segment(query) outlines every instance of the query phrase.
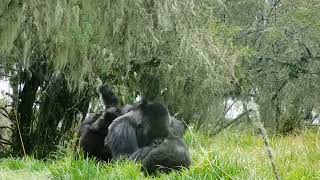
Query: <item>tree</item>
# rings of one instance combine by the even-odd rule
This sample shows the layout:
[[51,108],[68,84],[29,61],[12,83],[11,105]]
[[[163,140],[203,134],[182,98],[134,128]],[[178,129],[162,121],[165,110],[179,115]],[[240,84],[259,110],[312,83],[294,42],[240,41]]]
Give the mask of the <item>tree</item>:
[[[88,102],[96,96],[94,91],[98,78],[114,86],[124,101],[129,101],[136,92],[141,93],[150,99],[166,102],[173,113],[179,113],[180,117],[189,122],[205,119],[211,119],[214,114],[222,107],[223,95],[223,89],[229,87],[230,73],[225,69],[229,66],[224,63],[224,58],[218,47],[216,47],[210,36],[210,32],[207,28],[211,20],[207,15],[202,13],[206,5],[199,2],[171,0],[165,1],[144,0],[140,1],[80,1],[76,0],[66,1],[24,1],[13,0],[4,2],[4,8],[1,8],[0,37],[0,56],[5,60],[4,65],[14,90],[13,109],[17,110],[17,122],[20,126],[15,132],[14,140],[22,139],[27,154],[36,152],[41,157],[47,154],[61,139],[61,133],[68,133],[76,123],[75,117],[86,114]],[[13,149],[21,153],[21,144],[16,144]],[[36,142],[35,137],[39,138]]]

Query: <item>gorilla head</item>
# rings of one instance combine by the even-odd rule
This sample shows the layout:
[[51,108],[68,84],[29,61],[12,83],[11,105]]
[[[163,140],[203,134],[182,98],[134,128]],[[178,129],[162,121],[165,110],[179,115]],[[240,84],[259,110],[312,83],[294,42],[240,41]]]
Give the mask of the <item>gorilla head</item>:
[[101,93],[103,101],[104,101],[104,105],[108,108],[109,107],[114,107],[118,106],[119,101],[117,97],[112,90],[107,84],[104,84],[100,86],[99,91]]
[[129,112],[115,119],[109,127],[108,130],[108,134],[105,140],[105,146],[111,149],[113,159],[117,159],[122,156],[130,156],[134,152],[141,147],[151,144],[155,139],[167,137],[169,131],[170,117],[168,111],[166,107],[159,103],[150,103],[143,99],[142,103],[136,106]]
[[142,113],[141,124],[140,128],[142,129],[142,136],[141,138],[142,140],[140,144],[142,146],[151,144],[155,139],[162,139],[168,136],[169,132],[169,127],[171,122],[169,114],[167,108],[162,105],[163,104],[157,103],[149,103],[145,102],[141,104],[141,109],[140,109]]

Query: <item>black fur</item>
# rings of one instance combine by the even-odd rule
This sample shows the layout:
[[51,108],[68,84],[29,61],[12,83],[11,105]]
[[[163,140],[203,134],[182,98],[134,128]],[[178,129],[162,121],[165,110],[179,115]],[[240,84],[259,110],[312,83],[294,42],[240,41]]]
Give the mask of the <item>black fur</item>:
[[100,160],[107,161],[111,160],[111,152],[108,148],[104,147],[104,140],[108,132],[108,127],[112,122],[114,119],[120,115],[116,108],[113,107],[106,110],[103,115],[99,114],[94,115],[91,119],[86,122],[82,123],[79,130],[80,138],[80,147],[82,147],[83,151],[90,157],[94,157]]
[[122,114],[122,110],[117,107],[118,103],[118,99],[112,91],[108,85],[102,85],[99,89],[103,99],[105,107],[105,112],[98,113],[87,119],[82,122],[79,129],[80,141],[80,147],[83,149],[84,153],[90,157],[94,157],[100,160],[109,161],[112,157],[110,149],[104,146],[104,140],[108,132],[108,128],[112,121]]
[[104,102],[104,105],[107,107],[105,108],[112,107],[117,107],[119,102],[118,98],[117,97],[112,90],[107,84],[102,84],[104,85],[100,86],[99,91],[101,94],[102,98]]
[[129,112],[119,117],[113,121],[108,130],[109,132],[105,140],[105,146],[110,148],[112,152],[112,159],[118,159],[121,157],[127,157],[140,148],[146,146],[150,145],[155,139],[167,137],[169,132],[170,117],[168,111],[162,104],[156,103],[149,103],[144,101]]
[[[122,108],[118,108],[118,99],[108,85],[102,85],[99,89],[105,105],[105,112],[98,113],[84,121],[79,128],[80,140],[80,145],[83,149],[85,153],[91,157],[95,157],[101,160],[108,161],[111,159],[117,159],[124,156],[128,156],[135,161],[141,161],[143,166],[143,170],[148,173],[153,173],[159,171],[169,172],[173,169],[178,170],[182,167],[189,167],[191,159],[188,149],[183,140],[183,135],[185,131],[184,123],[174,118],[169,116],[168,110],[161,104],[157,103],[150,103],[144,100],[138,102],[131,105],[128,105]],[[155,144],[160,138],[161,144]]]
[[184,123],[178,120],[171,116],[170,132],[169,136],[162,142],[158,145],[154,143],[154,144],[137,149],[129,158],[135,161],[141,161],[143,171],[148,174],[153,174],[157,172],[169,172],[172,170],[179,170],[183,167],[188,168],[191,163],[191,157],[188,148],[183,139],[184,131],[185,133],[185,128]]
[[130,159],[134,161],[141,161],[147,157],[150,152],[151,151],[158,146],[155,144],[152,145],[143,147],[138,149],[133,153],[130,155]]
[[173,136],[169,136],[169,137],[165,139],[162,143],[155,148],[154,148],[141,160],[143,169],[147,174],[153,174],[160,171],[161,172],[169,172],[172,170],[180,170],[184,167],[187,168],[189,167],[191,163],[191,159],[189,151],[187,146],[181,137]]

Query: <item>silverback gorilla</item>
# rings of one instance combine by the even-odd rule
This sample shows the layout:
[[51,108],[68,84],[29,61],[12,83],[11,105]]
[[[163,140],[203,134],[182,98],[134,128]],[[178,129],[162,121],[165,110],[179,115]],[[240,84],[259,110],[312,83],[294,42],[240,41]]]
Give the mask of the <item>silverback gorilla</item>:
[[128,157],[134,152],[140,148],[147,146],[153,143],[157,139],[162,139],[168,136],[169,132],[170,121],[170,117],[168,111],[162,104],[158,103],[151,103],[143,100],[141,104],[134,108],[129,112],[115,119],[109,127],[108,130],[108,134],[105,140],[105,146],[111,149],[113,159],[118,159],[122,157]]

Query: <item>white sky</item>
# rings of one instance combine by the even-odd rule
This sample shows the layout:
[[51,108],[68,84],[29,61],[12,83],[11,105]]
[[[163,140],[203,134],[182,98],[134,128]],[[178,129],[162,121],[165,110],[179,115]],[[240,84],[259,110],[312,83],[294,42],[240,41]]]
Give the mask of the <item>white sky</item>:
[[9,81],[4,80],[0,80],[0,96],[1,98],[5,97],[5,93],[7,92],[11,93],[11,89],[9,83]]
[[227,107],[229,107],[232,105],[229,111],[227,112],[225,117],[228,119],[233,119],[235,118],[242,113],[243,109],[243,106],[241,101],[238,101],[233,104],[233,106],[232,103],[233,103],[233,100],[229,99],[227,101]]

